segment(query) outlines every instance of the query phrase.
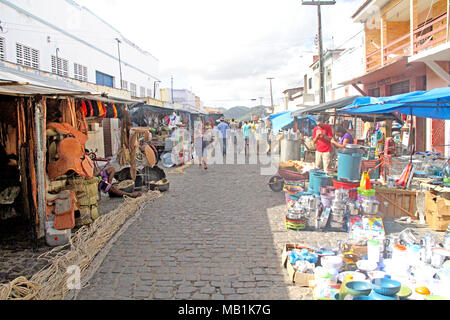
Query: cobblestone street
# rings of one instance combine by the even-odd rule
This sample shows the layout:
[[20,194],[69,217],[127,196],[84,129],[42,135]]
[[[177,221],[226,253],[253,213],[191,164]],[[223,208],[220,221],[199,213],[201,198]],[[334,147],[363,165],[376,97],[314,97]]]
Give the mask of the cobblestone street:
[[134,223],[120,236],[91,280],[90,285],[79,292],[77,299],[214,299],[251,299],[259,300],[312,299],[312,289],[298,287],[291,283],[285,270],[281,265],[281,253],[286,242],[303,242],[311,245],[334,246],[338,240],[346,240],[347,234],[343,232],[299,232],[286,230],[284,220],[286,207],[283,193],[272,192],[267,185],[269,177],[261,175],[257,165],[211,165],[208,172],[193,165],[182,174],[169,174],[170,190],[160,199],[150,204]]
[[[90,286],[79,293],[78,299],[114,299],[118,298],[133,299],[294,299],[309,298],[310,289],[293,286],[289,281],[286,270],[281,267],[281,253],[283,245],[290,241],[305,241],[305,233],[286,230],[284,223],[285,205],[284,194],[271,192],[267,184],[269,177],[261,175],[257,165],[213,165],[206,171],[193,165],[183,175],[168,175],[171,182],[170,191],[157,201],[149,205],[135,223],[119,238],[90,282]],[[321,243],[345,237],[345,233],[321,233]],[[309,233],[308,239],[313,240],[318,238]]]

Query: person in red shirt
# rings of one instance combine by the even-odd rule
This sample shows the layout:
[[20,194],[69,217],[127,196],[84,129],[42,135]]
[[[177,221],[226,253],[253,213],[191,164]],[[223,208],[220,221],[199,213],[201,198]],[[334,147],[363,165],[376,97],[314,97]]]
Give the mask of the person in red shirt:
[[331,157],[333,132],[331,127],[328,123],[328,117],[324,115],[320,115],[317,120],[317,125],[314,129],[313,134],[313,141],[316,145],[315,165],[318,169],[322,169],[328,173],[331,161]]

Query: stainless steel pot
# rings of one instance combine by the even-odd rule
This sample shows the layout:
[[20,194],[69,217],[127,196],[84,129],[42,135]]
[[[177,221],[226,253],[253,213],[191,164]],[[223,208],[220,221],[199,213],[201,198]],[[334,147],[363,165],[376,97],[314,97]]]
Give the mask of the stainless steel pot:
[[343,189],[336,189],[335,192],[335,199],[341,201],[342,201],[349,198],[349,190]]
[[363,213],[369,215],[378,213],[378,210],[380,203],[379,201],[371,199],[363,199],[361,206]]

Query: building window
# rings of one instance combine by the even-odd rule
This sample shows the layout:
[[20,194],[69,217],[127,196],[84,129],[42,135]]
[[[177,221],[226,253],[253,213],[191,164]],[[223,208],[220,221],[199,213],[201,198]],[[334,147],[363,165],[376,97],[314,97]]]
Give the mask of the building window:
[[145,97],[146,89],[144,87],[140,87],[140,97]]
[[114,78],[113,76],[102,73],[103,72],[96,71],[96,84],[102,85],[114,88]]
[[124,80],[122,80],[121,87],[121,89],[126,90],[128,90],[128,82]]
[[68,72],[68,60],[60,58],[61,57],[55,58],[57,57],[52,55],[51,59],[52,69],[52,73],[57,74],[61,76],[68,77],[69,73]]
[[137,97],[137,88],[136,84],[132,83],[130,83],[130,88],[131,96],[136,97]]
[[39,51],[35,49],[16,43],[16,54],[17,64],[32,68],[39,69]]
[[370,96],[375,97],[380,97],[380,88],[376,88],[372,89],[368,92],[370,92]]
[[0,38],[0,60],[5,60],[6,58],[5,40],[5,39],[1,37]]
[[87,67],[81,65],[76,63],[74,63],[74,78],[78,80],[86,82],[88,81],[87,76]]
[[312,89],[312,78],[309,78],[308,83],[308,89]]
[[147,97],[152,97],[152,90],[151,89],[147,89]]

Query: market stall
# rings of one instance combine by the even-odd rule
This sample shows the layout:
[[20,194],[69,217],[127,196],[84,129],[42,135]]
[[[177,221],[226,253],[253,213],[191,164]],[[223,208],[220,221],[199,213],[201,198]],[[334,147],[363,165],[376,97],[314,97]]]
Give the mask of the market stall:
[[152,135],[151,141],[158,151],[158,155],[160,156],[166,151],[170,152],[172,147],[170,139],[169,140],[171,130],[169,126],[171,121],[171,117],[173,117],[174,109],[140,104],[134,106],[130,111],[130,117],[135,127],[148,127]]
[[[447,187],[450,167],[449,161],[432,152],[414,154],[414,147],[410,155],[396,156],[392,133],[379,125],[374,125],[368,135],[369,148],[364,148],[360,145],[352,144],[338,150],[336,175],[310,168],[308,182],[283,181],[287,208],[286,229],[298,231],[346,232],[348,237],[346,242],[333,248],[325,247],[313,247],[302,244],[286,244],[282,262],[295,285],[313,287],[315,299],[376,300],[423,299],[450,299],[450,234],[448,228],[450,217],[450,204]],[[364,97],[355,100],[352,107],[343,108],[335,117],[343,116],[347,113],[370,120],[374,116],[374,122],[395,112],[432,117],[436,114],[441,118],[449,119],[446,115],[450,99],[450,89],[443,88],[432,91],[380,99]],[[436,231],[448,231],[441,243],[431,233],[419,239],[412,229],[407,228],[395,236],[386,234],[384,219],[418,219],[425,221]],[[296,170],[304,170],[304,166],[295,161],[290,161]],[[342,110],[350,110],[341,115]]]

